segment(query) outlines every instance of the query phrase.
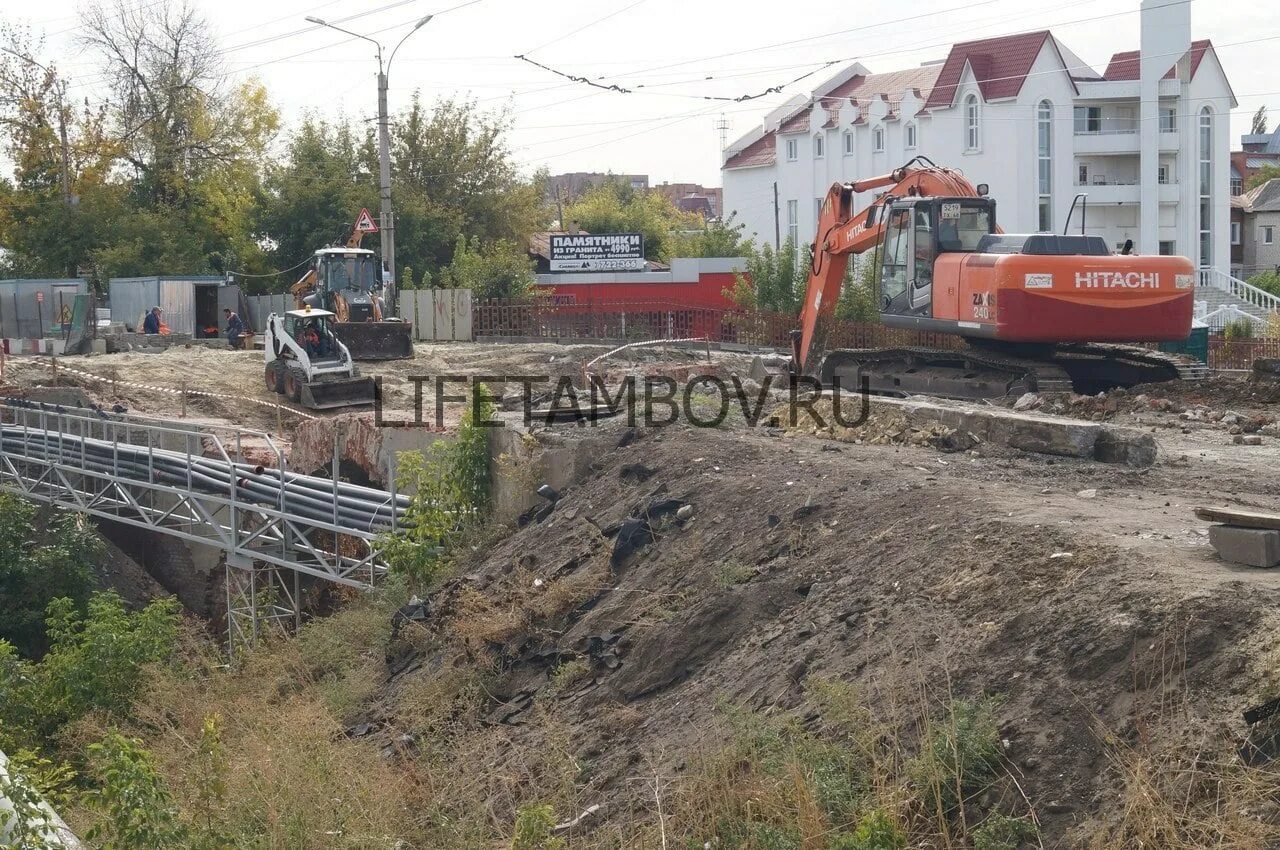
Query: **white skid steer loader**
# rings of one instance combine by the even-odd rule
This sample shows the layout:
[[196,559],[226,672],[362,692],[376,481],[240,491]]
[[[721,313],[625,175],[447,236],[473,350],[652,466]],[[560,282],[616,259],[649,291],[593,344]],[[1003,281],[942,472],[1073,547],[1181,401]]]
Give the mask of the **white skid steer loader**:
[[312,409],[324,409],[372,404],[375,399],[375,385],[372,378],[360,376],[347,348],[333,332],[336,315],[326,310],[307,308],[268,315],[265,331],[265,378],[267,390],[284,395],[291,401]]

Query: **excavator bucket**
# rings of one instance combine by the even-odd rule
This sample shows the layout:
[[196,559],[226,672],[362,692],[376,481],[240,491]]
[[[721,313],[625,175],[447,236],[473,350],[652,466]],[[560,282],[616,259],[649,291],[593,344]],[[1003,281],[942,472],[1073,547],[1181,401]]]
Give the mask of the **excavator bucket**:
[[353,378],[315,381],[301,386],[300,402],[307,408],[320,410],[351,406],[372,405],[375,400],[375,383],[372,377]]
[[406,321],[391,321],[346,322],[333,324],[333,330],[346,346],[355,361],[367,361],[413,358],[412,325]]

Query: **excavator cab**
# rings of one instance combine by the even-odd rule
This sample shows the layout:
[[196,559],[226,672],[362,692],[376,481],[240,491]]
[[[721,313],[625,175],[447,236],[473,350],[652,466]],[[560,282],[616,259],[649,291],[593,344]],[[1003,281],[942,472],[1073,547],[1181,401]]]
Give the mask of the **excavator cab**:
[[894,200],[885,205],[880,275],[880,308],[882,313],[899,316],[931,317],[935,262],[944,253],[970,253],[976,251],[983,237],[996,232],[995,201],[985,197],[910,197]]

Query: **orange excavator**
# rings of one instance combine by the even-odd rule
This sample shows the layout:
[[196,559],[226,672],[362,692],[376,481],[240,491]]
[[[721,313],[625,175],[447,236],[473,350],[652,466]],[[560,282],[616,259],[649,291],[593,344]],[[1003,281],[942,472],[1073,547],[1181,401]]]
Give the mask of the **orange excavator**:
[[[865,382],[871,392],[896,395],[925,394],[957,398],[997,398],[1032,391],[1073,391],[1091,393],[1119,386],[1205,376],[1204,366],[1189,359],[1132,344],[1186,340],[1191,330],[1195,274],[1191,261],[1181,256],[1135,256],[1130,242],[1115,255],[1100,235],[1004,234],[997,225],[996,206],[982,183],[976,187],[959,172],[917,157],[889,174],[832,187],[822,206],[799,330],[793,332],[792,372],[813,374],[824,384],[853,389]],[[851,256],[878,247],[877,300],[885,326],[960,336],[966,344],[955,348],[847,349],[830,351],[815,369],[813,351],[822,349],[827,321],[833,315]],[[879,189],[885,190],[863,212],[853,215],[853,195]]]

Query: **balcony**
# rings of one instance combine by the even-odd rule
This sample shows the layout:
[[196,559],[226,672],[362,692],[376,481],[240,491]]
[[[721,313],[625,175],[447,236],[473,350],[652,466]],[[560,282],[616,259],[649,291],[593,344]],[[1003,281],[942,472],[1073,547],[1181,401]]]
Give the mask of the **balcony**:
[[[1140,184],[1137,180],[1096,178],[1088,184],[1073,183],[1074,192],[1087,193],[1089,203],[1136,204],[1140,202]],[[1177,183],[1160,183],[1158,190],[1158,202],[1162,204],[1177,203],[1179,199],[1179,188]]]
[[1074,135],[1075,154],[1137,153],[1139,149],[1139,133],[1135,122],[1111,122],[1105,121],[1096,129],[1075,129]]

